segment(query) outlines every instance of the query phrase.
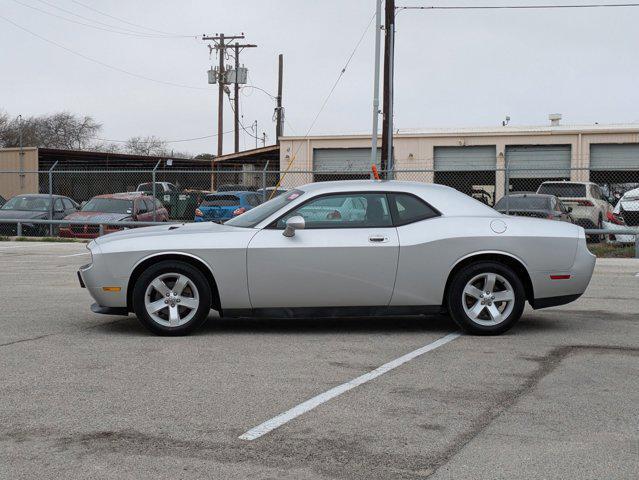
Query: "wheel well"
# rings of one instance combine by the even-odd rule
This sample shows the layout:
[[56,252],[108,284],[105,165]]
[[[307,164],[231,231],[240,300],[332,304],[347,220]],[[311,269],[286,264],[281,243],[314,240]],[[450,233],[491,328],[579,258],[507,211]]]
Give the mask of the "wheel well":
[[187,263],[201,271],[206,278],[211,289],[212,299],[212,308],[218,311],[222,310],[219,295],[219,291],[214,276],[208,267],[200,260],[186,255],[174,254],[166,254],[148,258],[135,267],[130,276],[127,289],[127,307],[129,311],[133,310],[132,296],[135,283],[144,270],[151,265],[160,261],[171,260],[179,261]]
[[484,254],[478,254],[464,259],[454,266],[448,276],[444,292],[443,306],[446,306],[448,293],[450,284],[457,272],[471,264],[483,261],[491,261],[500,263],[513,269],[523,283],[526,299],[531,303],[534,299],[534,292],[531,279],[525,266],[518,260],[508,255],[493,253],[488,253]]

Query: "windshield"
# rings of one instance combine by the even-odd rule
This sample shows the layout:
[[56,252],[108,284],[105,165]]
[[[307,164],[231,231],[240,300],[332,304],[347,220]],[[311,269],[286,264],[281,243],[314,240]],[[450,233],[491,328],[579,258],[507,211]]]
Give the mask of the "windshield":
[[507,196],[498,201],[494,208],[497,210],[506,210],[507,207],[512,210],[545,210],[550,208],[549,197],[529,196]]
[[300,190],[293,190],[284,195],[280,195],[226,222],[226,225],[231,225],[241,227],[252,228],[297,198],[304,194],[304,192]]
[[34,211],[41,211],[45,212],[49,210],[50,203],[48,198],[23,196],[17,196],[6,202],[1,208],[7,210]]
[[133,210],[133,201],[120,199],[108,198],[93,198],[82,207],[81,211],[91,212],[114,213],[131,214]]
[[206,207],[209,206],[219,206],[224,207],[237,206],[240,204],[240,200],[237,196],[233,195],[207,195],[201,205]]
[[569,198],[586,197],[586,186],[583,184],[578,184],[562,182],[563,183],[545,183],[540,186],[537,193],[555,195],[561,198]]

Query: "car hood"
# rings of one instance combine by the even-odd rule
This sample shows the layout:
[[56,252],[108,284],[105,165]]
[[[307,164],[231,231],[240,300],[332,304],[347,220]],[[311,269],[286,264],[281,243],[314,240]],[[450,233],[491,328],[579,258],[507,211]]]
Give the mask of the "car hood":
[[242,232],[255,231],[252,229],[243,228],[224,225],[211,222],[199,222],[195,223],[170,224],[130,229],[111,233],[95,239],[96,244],[102,245],[111,242],[123,240],[130,240],[147,239],[150,237],[161,237],[177,235],[204,233]]
[[41,219],[48,218],[48,212],[36,211],[10,210],[0,209],[0,218],[11,219]]
[[66,220],[72,220],[81,221],[83,220],[99,222],[116,222],[126,220],[131,220],[131,214],[113,213],[93,212],[83,211],[79,211],[69,215],[64,218]]

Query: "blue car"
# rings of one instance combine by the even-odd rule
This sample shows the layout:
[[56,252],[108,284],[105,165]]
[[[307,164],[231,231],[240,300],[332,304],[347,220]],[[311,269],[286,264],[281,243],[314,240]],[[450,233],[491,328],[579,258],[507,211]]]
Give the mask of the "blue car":
[[195,211],[195,222],[199,222],[210,221],[218,223],[222,223],[253,208],[261,203],[261,197],[254,192],[246,191],[230,191],[228,192],[214,193],[206,195],[201,203]]

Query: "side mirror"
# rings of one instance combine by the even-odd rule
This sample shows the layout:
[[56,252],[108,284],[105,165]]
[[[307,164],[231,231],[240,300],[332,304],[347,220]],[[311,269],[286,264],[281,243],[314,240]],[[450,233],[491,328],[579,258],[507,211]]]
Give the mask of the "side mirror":
[[282,234],[286,237],[294,237],[296,229],[305,229],[305,221],[303,217],[299,216],[294,216],[289,218],[286,222],[286,227]]

